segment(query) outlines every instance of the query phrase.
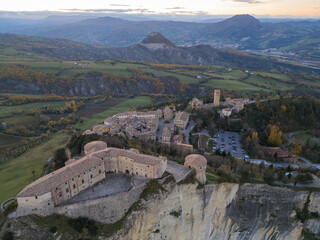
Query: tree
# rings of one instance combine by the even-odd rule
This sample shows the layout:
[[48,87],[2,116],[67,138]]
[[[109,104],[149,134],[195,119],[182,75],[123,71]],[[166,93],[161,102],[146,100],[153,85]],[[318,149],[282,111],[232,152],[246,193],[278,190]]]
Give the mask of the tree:
[[282,134],[283,134],[281,130],[277,126],[273,125],[269,125],[268,128],[269,134],[268,139],[268,143],[273,146],[281,146],[283,141],[282,140]]

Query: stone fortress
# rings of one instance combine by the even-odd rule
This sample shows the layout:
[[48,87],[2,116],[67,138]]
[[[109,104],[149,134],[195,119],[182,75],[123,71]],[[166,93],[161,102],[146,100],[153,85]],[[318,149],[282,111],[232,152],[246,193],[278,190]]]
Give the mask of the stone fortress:
[[86,155],[80,159],[71,159],[66,162],[64,167],[40,178],[23,189],[17,196],[18,207],[17,214],[19,216],[33,214],[45,215],[56,206],[60,205],[81,192],[94,185],[106,177],[106,172],[123,173],[145,177],[150,179],[157,178],[161,178],[167,167],[167,159],[164,157],[157,157],[141,154],[138,150],[134,149],[127,150],[114,148],[108,148],[106,143],[101,141],[95,141],[89,143],[84,146],[84,151]]
[[[106,143],[102,141],[94,141],[84,145],[84,150],[85,156],[79,159],[69,159],[65,164],[65,166],[40,178],[24,188],[17,196],[17,216],[23,216],[33,214],[45,216],[55,213],[66,215],[70,217],[88,217],[94,220],[102,222],[111,223],[120,219],[131,205],[138,200],[140,195],[149,179],[161,179],[165,171],[173,175],[175,179],[181,178],[179,181],[191,173],[189,170],[195,171],[197,180],[202,183],[206,181],[205,177],[206,159],[200,155],[192,154],[186,157],[186,161],[184,166],[168,161],[166,157],[158,157],[142,154],[136,149],[132,149],[128,150],[108,147]],[[99,192],[108,192],[108,188],[120,188],[115,186],[122,176],[130,180],[130,187],[122,190],[118,190],[109,196]],[[132,187],[131,185],[134,181],[138,182],[137,186],[134,182]]]

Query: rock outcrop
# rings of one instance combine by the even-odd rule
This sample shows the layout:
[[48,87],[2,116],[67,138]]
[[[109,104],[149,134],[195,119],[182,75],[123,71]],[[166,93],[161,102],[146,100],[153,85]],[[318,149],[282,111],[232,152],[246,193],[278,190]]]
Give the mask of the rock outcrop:
[[[163,185],[164,189],[160,193],[149,196],[147,200],[141,199],[140,208],[128,215],[121,229],[110,237],[99,237],[99,239],[112,240],[120,239],[127,240],[140,240],[181,239],[185,240],[242,239],[281,239],[286,240],[303,239],[302,234],[303,230],[318,234],[320,223],[318,219],[309,219],[302,223],[297,217],[297,212],[307,207],[310,212],[319,213],[319,203],[320,193],[316,192],[296,191],[289,189],[269,186],[264,184],[235,184],[231,183],[211,184],[202,187],[197,184],[177,184],[172,181]],[[12,226],[17,226],[16,222],[8,229],[16,235],[25,231],[26,226],[20,225],[20,229],[12,229]],[[38,231],[32,230],[42,237],[48,234],[48,230]],[[20,239],[28,239],[24,236],[20,235]],[[14,222],[25,220],[17,218]]]

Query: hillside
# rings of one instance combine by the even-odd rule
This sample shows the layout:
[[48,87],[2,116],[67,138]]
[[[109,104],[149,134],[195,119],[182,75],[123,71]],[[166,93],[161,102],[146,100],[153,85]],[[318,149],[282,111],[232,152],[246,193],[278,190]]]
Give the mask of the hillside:
[[126,47],[119,47],[109,48],[98,46],[83,44],[69,40],[55,39],[36,37],[32,37],[10,34],[0,34],[0,45],[2,49],[14,49],[17,51],[22,51],[28,54],[32,53],[67,60],[76,60],[80,59],[85,60],[114,59],[148,62],[173,64],[194,65],[221,65],[229,67],[235,67],[246,68],[254,70],[268,70],[277,69],[283,71],[307,72],[314,74],[320,71],[304,67],[278,62],[234,50],[228,50],[216,49],[207,45],[202,45],[190,47],[177,47],[169,40],[159,33],[150,33],[141,43]]

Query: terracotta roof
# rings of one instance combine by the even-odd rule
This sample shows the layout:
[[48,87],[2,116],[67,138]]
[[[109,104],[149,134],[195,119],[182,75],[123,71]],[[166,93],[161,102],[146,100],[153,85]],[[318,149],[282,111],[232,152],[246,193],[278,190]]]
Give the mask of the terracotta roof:
[[25,197],[40,196],[46,193],[50,192],[59,185],[63,184],[69,180],[76,177],[81,174],[87,171],[100,164],[104,163],[102,160],[94,156],[87,156],[55,171],[40,178],[26,187],[19,193],[17,197]]
[[87,154],[101,150],[105,149],[107,148],[107,144],[105,142],[101,141],[93,141],[89,143],[84,146],[84,152]]
[[264,149],[269,156],[274,156],[275,153],[277,153],[277,157],[285,157],[289,155],[286,151],[283,150],[279,147],[264,147]]
[[190,154],[192,155],[188,155],[185,159],[185,163],[187,163],[203,167],[206,167],[207,165],[207,159],[201,155],[197,154]]
[[184,138],[183,139],[183,135],[174,135],[173,138],[173,142],[176,143],[182,143]]
[[161,157],[157,157],[143,154],[139,153],[136,153],[136,151],[132,151],[128,150],[113,148],[108,148],[106,152],[107,152],[108,157],[116,157],[121,156],[129,158],[133,160],[134,162],[143,164],[152,165],[152,166],[157,165],[161,162],[164,161],[165,158]]
[[189,114],[185,112],[178,112],[178,113],[175,118],[175,122],[176,120],[187,121],[188,117],[189,119]]

